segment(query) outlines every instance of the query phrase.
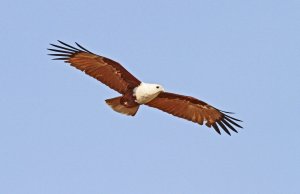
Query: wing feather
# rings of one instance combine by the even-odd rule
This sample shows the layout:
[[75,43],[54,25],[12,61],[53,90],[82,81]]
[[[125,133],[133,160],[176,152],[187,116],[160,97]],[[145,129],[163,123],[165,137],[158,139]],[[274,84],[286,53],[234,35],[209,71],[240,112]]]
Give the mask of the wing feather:
[[62,45],[49,44],[55,48],[51,48],[47,49],[55,53],[51,53],[48,55],[59,57],[53,60],[63,60],[68,63],[72,66],[82,71],[120,93],[123,94],[129,89],[132,89],[141,84],[141,82],[130,73],[120,64],[108,58],[94,54],[77,43],[76,44],[78,48],[65,43],[61,41],[57,41]]
[[221,111],[202,101],[195,98],[189,96],[185,96],[177,94],[165,92],[161,92],[155,99],[145,104],[149,106],[156,108],[173,115],[202,125],[204,124],[209,127],[213,127],[217,133],[221,134],[220,128],[224,130],[228,135],[231,135],[229,129],[237,133],[237,131],[232,125],[239,128],[243,127],[233,121],[243,122],[242,121],[234,118],[225,114],[226,113],[230,114],[230,112]]

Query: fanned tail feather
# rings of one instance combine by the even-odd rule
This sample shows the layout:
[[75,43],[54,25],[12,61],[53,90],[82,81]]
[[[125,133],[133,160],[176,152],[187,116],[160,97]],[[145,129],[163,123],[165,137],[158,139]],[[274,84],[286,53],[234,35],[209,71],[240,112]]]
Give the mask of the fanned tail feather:
[[111,108],[117,112],[127,115],[134,116],[137,112],[139,108],[139,105],[132,107],[129,108],[125,106],[120,103],[120,99],[123,97],[116,97],[114,98],[113,98],[105,100],[105,101]]

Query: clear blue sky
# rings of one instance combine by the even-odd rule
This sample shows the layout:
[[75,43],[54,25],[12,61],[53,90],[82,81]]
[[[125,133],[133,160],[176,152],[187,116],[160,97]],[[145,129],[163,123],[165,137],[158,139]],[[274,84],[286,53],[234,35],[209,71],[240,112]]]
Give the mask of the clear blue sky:
[[[0,194],[7,194],[166,194],[296,194],[300,193],[300,86],[300,0],[208,1],[163,1],[159,0],[143,1],[134,0],[122,1],[29,1],[2,1],[0,11],[1,68],[0,75]],[[104,103],[105,99],[119,95],[100,83],[60,61],[51,61],[46,49],[58,39],[69,43],[78,42],[92,51],[119,61],[142,81],[162,84],[166,90],[196,97],[224,110],[236,112],[236,117],[244,120],[244,129],[230,137],[224,134],[220,136],[211,129],[176,118],[155,109],[142,107],[134,118],[124,116],[113,111]]]

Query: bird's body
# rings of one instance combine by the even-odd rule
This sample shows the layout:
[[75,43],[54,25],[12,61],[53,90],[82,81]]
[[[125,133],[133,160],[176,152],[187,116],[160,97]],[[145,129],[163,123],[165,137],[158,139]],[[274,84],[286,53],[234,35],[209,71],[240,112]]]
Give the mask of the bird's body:
[[159,95],[163,90],[162,86],[161,86],[157,84],[153,84],[145,83],[141,82],[137,87],[128,89],[123,96],[117,97],[118,98],[107,99],[106,102],[109,106],[117,112],[128,115],[133,116],[135,115],[138,110],[139,106],[147,103],[151,101]]
[[239,124],[235,123],[239,120],[228,115],[229,112],[222,111],[213,107],[208,104],[193,97],[187,96],[166,92],[162,86],[158,84],[149,84],[140,81],[126,70],[122,65],[108,58],[94,54],[76,43],[78,48],[69,45],[60,41],[61,45],[50,44],[56,48],[47,49],[56,53],[50,54],[50,55],[59,57],[54,60],[63,60],[78,69],[100,81],[121,94],[121,96],[109,99],[105,102],[114,110],[120,113],[133,116],[137,113],[140,105],[145,105],[156,108],[173,115],[202,125],[204,124],[209,127],[213,127],[220,135],[220,127],[228,134],[230,135],[229,129],[237,133],[237,130],[232,126],[242,128]]

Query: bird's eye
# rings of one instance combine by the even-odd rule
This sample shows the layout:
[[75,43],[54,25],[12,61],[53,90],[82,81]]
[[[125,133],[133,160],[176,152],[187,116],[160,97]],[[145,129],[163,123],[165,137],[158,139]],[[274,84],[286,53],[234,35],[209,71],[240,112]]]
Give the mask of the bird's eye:
[[157,89],[159,89],[159,86],[156,86]]

